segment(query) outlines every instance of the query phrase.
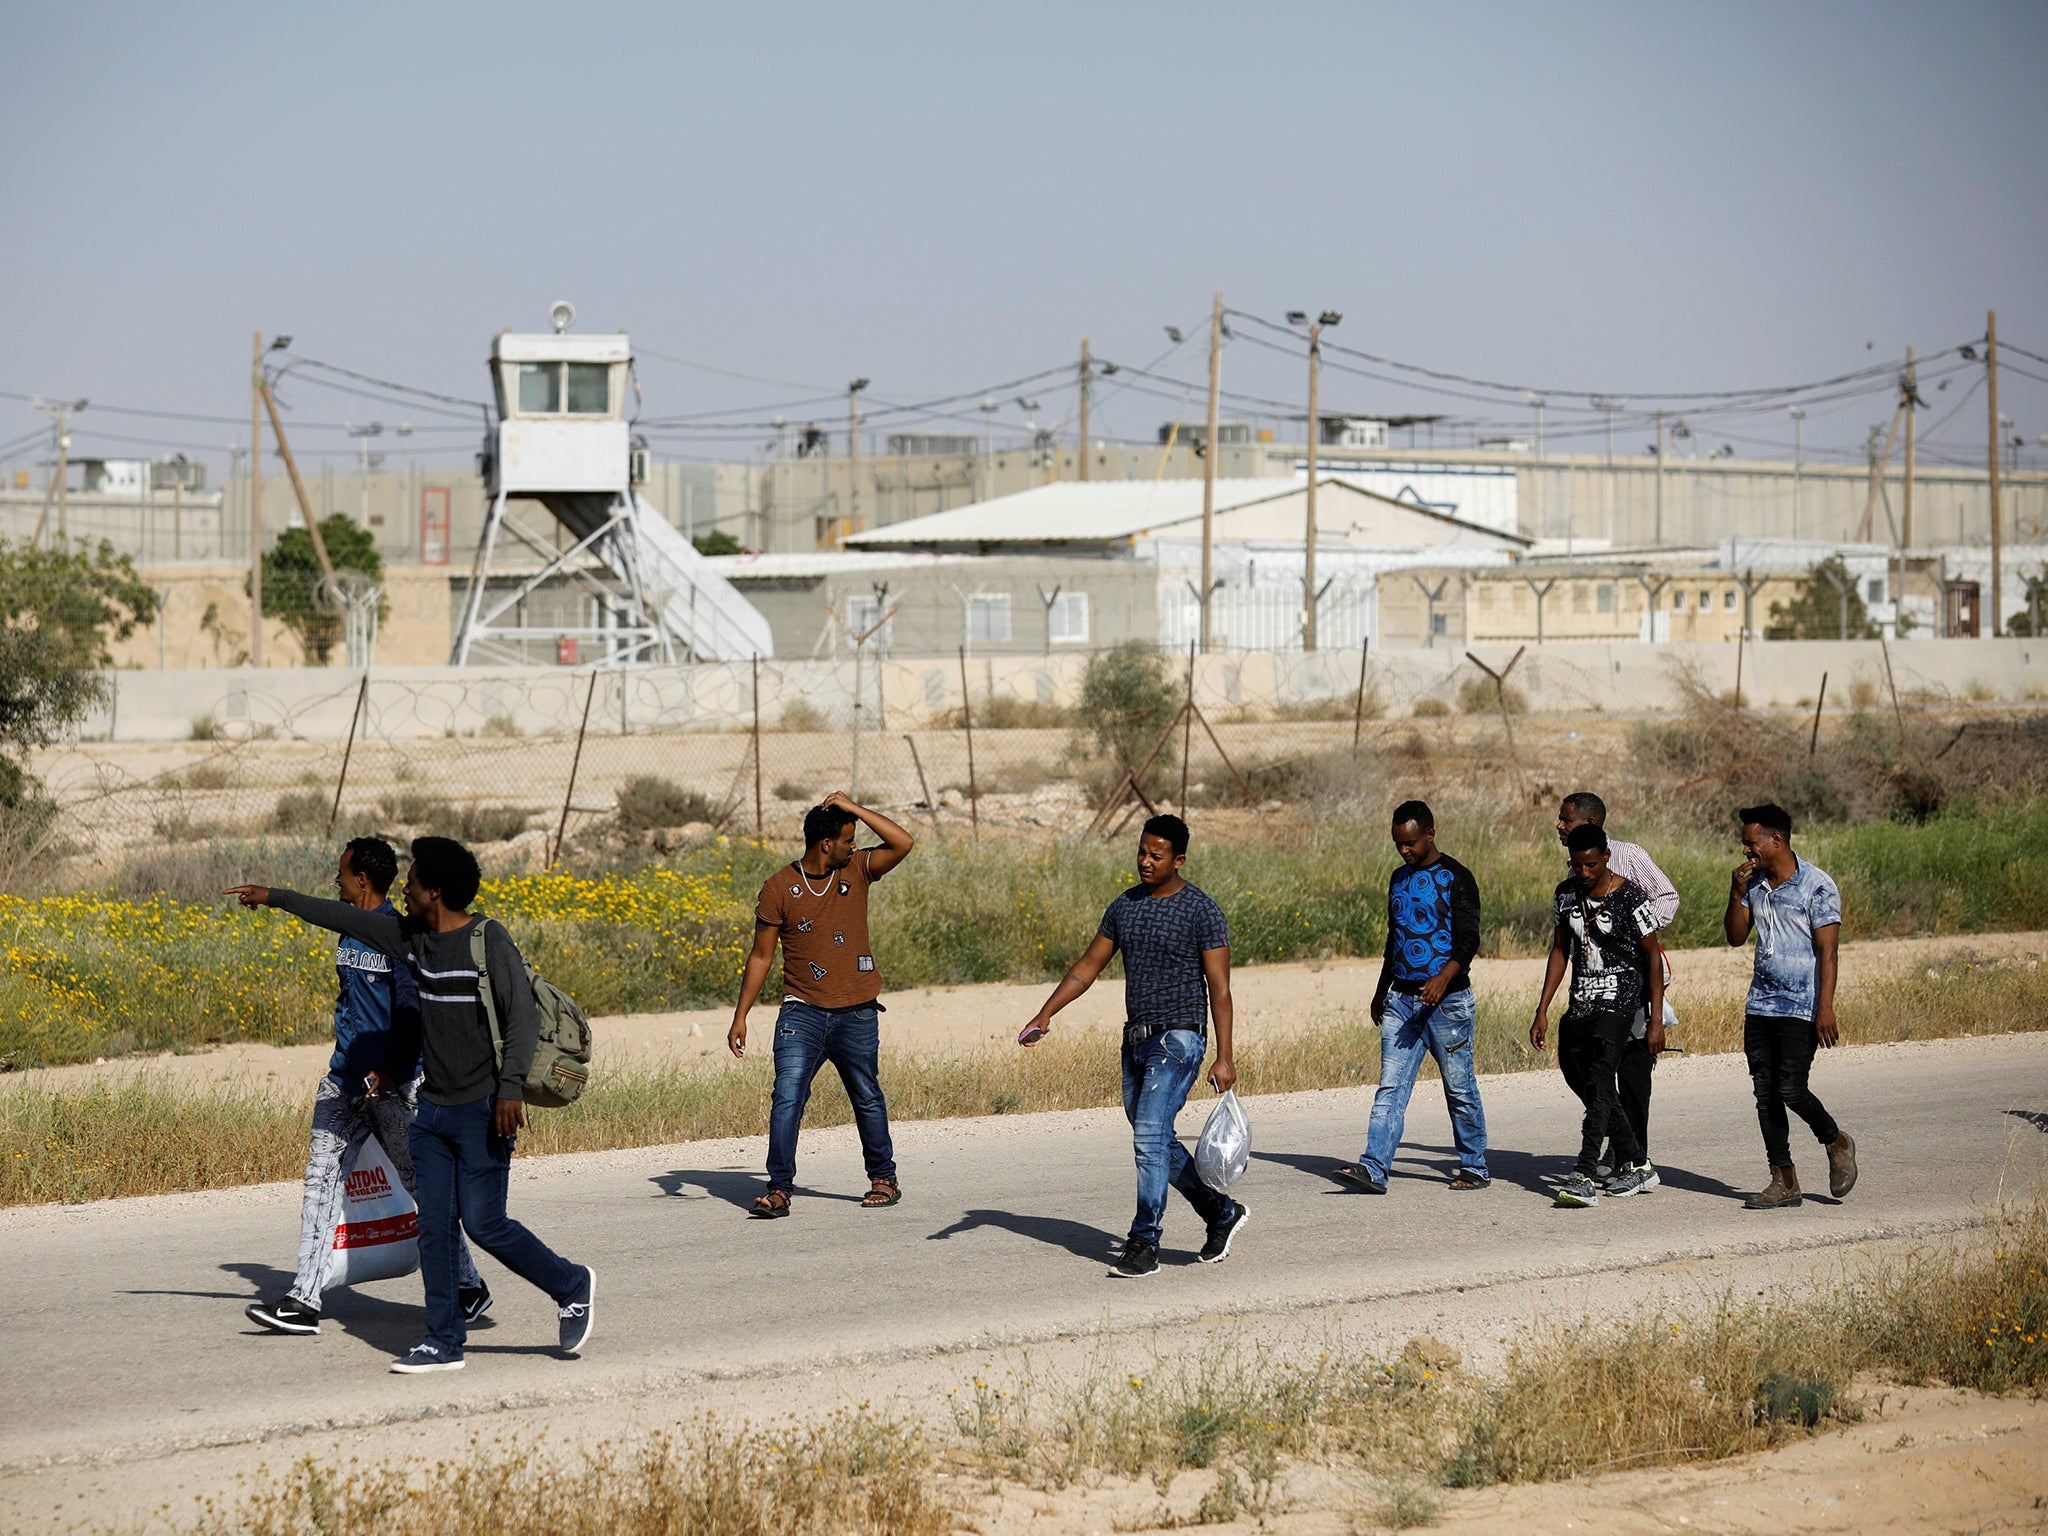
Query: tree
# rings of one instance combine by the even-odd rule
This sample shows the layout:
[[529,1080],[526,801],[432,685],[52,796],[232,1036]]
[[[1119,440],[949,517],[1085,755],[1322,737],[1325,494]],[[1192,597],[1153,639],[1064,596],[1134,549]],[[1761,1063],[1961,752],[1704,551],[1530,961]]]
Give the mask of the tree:
[[695,547],[700,554],[708,557],[734,555],[742,553],[742,544],[731,534],[723,530],[715,530],[696,537],[693,541]]
[[1766,639],[1876,639],[1879,630],[1871,620],[1856,579],[1848,571],[1843,557],[1836,554],[1816,565],[1799,583],[1791,602],[1773,602],[1765,632]]
[[[1136,768],[1179,708],[1181,694],[1160,653],[1146,642],[1130,639],[1091,658],[1081,680],[1077,712],[1100,754],[1108,757],[1116,769]],[[1170,742],[1159,761],[1171,761],[1176,755]]]
[[[280,620],[297,636],[307,657],[316,665],[326,665],[345,624],[342,610],[322,589],[322,575],[309,533],[301,526],[286,529],[263,558],[264,606],[267,614]],[[351,571],[373,580],[381,579],[384,568],[372,534],[344,513],[334,513],[320,520],[319,531],[335,572]],[[380,618],[389,606],[379,600]]]
[[93,551],[81,541],[71,547],[37,548],[0,541],[0,842],[18,842],[38,838],[55,814],[25,763],[29,751],[46,746],[107,701],[109,686],[100,671],[111,663],[108,638],[125,639],[156,615],[156,596],[134,571],[131,561],[104,541]]
[[2026,637],[2038,637],[2048,626],[2048,573],[2026,577],[2024,611],[2005,624],[2004,633],[2011,636]]

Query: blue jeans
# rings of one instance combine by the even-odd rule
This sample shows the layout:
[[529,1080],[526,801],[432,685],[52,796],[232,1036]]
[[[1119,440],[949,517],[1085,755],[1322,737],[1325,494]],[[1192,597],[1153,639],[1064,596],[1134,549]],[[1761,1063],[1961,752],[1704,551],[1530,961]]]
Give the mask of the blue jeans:
[[1406,1110],[1425,1052],[1435,1060],[1442,1079],[1461,1171],[1481,1180],[1489,1179],[1485,1156],[1487,1135],[1473,1055],[1474,999],[1469,989],[1449,993],[1432,1009],[1417,994],[1389,993],[1382,1020],[1382,1060],[1379,1084],[1372,1107],[1366,1149],[1359,1162],[1377,1181],[1384,1182],[1402,1136]]
[[1127,1118],[1132,1125],[1137,1174],[1137,1210],[1128,1237],[1158,1247],[1169,1184],[1189,1201],[1209,1228],[1219,1226],[1235,1217],[1236,1202],[1202,1184],[1191,1157],[1175,1134],[1175,1117],[1184,1106],[1204,1059],[1206,1042],[1201,1032],[1174,1028],[1124,1048],[1122,1060],[1122,1092]]
[[582,1286],[582,1268],[560,1257],[506,1212],[507,1192],[514,1139],[495,1136],[493,1125],[495,1098],[487,1096],[461,1105],[443,1106],[422,1099],[408,1135],[419,1209],[419,1243],[429,1344],[460,1353],[467,1336],[458,1298],[461,1250],[457,1232],[561,1304]]
[[827,1010],[786,997],[777,1017],[774,1046],[775,1079],[769,1129],[768,1172],[769,1188],[789,1192],[793,1189],[798,1138],[813,1079],[828,1060],[837,1070],[851,1104],[869,1179],[895,1179],[896,1171],[885,1101],[878,1079],[878,1003],[842,1010]]

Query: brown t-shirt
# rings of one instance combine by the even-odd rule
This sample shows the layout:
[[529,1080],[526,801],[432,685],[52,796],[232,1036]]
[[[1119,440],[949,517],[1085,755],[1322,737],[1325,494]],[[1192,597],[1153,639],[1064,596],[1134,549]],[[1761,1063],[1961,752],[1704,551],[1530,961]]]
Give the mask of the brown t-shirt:
[[871,848],[857,850],[848,866],[823,878],[806,876],[797,862],[783,867],[764,884],[757,900],[756,921],[778,929],[783,953],[785,994],[820,1008],[839,1011],[875,1001],[883,985],[870,948],[867,913],[869,888],[878,877],[870,872]]

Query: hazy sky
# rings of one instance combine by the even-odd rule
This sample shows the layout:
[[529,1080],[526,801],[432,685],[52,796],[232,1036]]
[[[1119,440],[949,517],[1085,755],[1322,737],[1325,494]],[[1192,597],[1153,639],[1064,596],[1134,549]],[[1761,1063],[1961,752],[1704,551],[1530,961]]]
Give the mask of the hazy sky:
[[[0,60],[0,290],[12,301],[0,391],[91,396],[76,453],[221,451],[237,427],[112,414],[125,405],[246,420],[250,332],[291,332],[302,354],[455,395],[481,397],[490,334],[543,328],[550,299],[573,299],[582,330],[631,330],[648,416],[722,412],[741,422],[865,374],[878,405],[979,390],[1071,360],[1085,334],[1099,356],[1147,365],[1167,348],[1164,325],[1200,330],[1214,289],[1243,311],[1343,310],[1334,341],[1388,357],[1545,390],[1700,391],[1802,382],[1977,338],[1995,304],[2003,338],[2048,357],[2048,4],[1407,5],[533,5],[54,5],[10,5]],[[417,456],[453,463],[475,449],[470,419],[352,398],[294,380],[286,388],[305,452],[346,449],[340,421],[411,418]],[[1302,398],[1302,364],[1241,339],[1225,350],[1225,386],[1284,403]],[[1326,407],[1519,414],[1333,372]],[[1856,451],[1888,400],[1814,407],[1807,444]],[[1115,393],[1107,380],[1097,432],[1147,437],[1180,399]],[[2048,429],[2048,387],[2011,373],[2000,393],[2030,443]],[[725,436],[662,437],[663,452],[742,458],[768,434],[750,425]],[[1936,451],[1983,454],[1982,394],[1936,437]],[[1782,407],[1726,429],[1745,454],[1791,437]],[[27,403],[0,397],[0,444],[37,425]],[[1198,339],[1158,365],[1179,380],[1203,376]],[[1073,391],[1032,386],[1048,423],[1070,412]],[[1932,427],[1981,372],[1930,398]],[[844,421],[830,402],[783,412]]]

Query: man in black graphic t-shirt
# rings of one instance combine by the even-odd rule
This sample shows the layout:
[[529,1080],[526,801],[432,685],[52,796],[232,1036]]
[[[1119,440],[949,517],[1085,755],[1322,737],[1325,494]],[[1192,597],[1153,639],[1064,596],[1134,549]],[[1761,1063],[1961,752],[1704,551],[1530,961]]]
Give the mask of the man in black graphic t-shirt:
[[1617,1168],[1605,1192],[1621,1198],[1655,1188],[1658,1178],[1620,1106],[1617,1073],[1635,1015],[1647,1000],[1648,1050],[1653,1055],[1663,1047],[1663,975],[1656,942],[1657,918],[1644,891],[1609,868],[1607,836],[1599,826],[1588,823],[1572,828],[1566,839],[1572,873],[1554,892],[1554,935],[1543,988],[1530,1032],[1531,1045],[1541,1051],[1547,1036],[1547,1010],[1570,962],[1571,982],[1567,1011],[1559,1032],[1559,1061],[1566,1081],[1585,1106],[1580,1154],[1572,1176],[1557,1190],[1557,1204],[1581,1208],[1597,1203],[1602,1191],[1594,1181],[1602,1143],[1611,1136]]

